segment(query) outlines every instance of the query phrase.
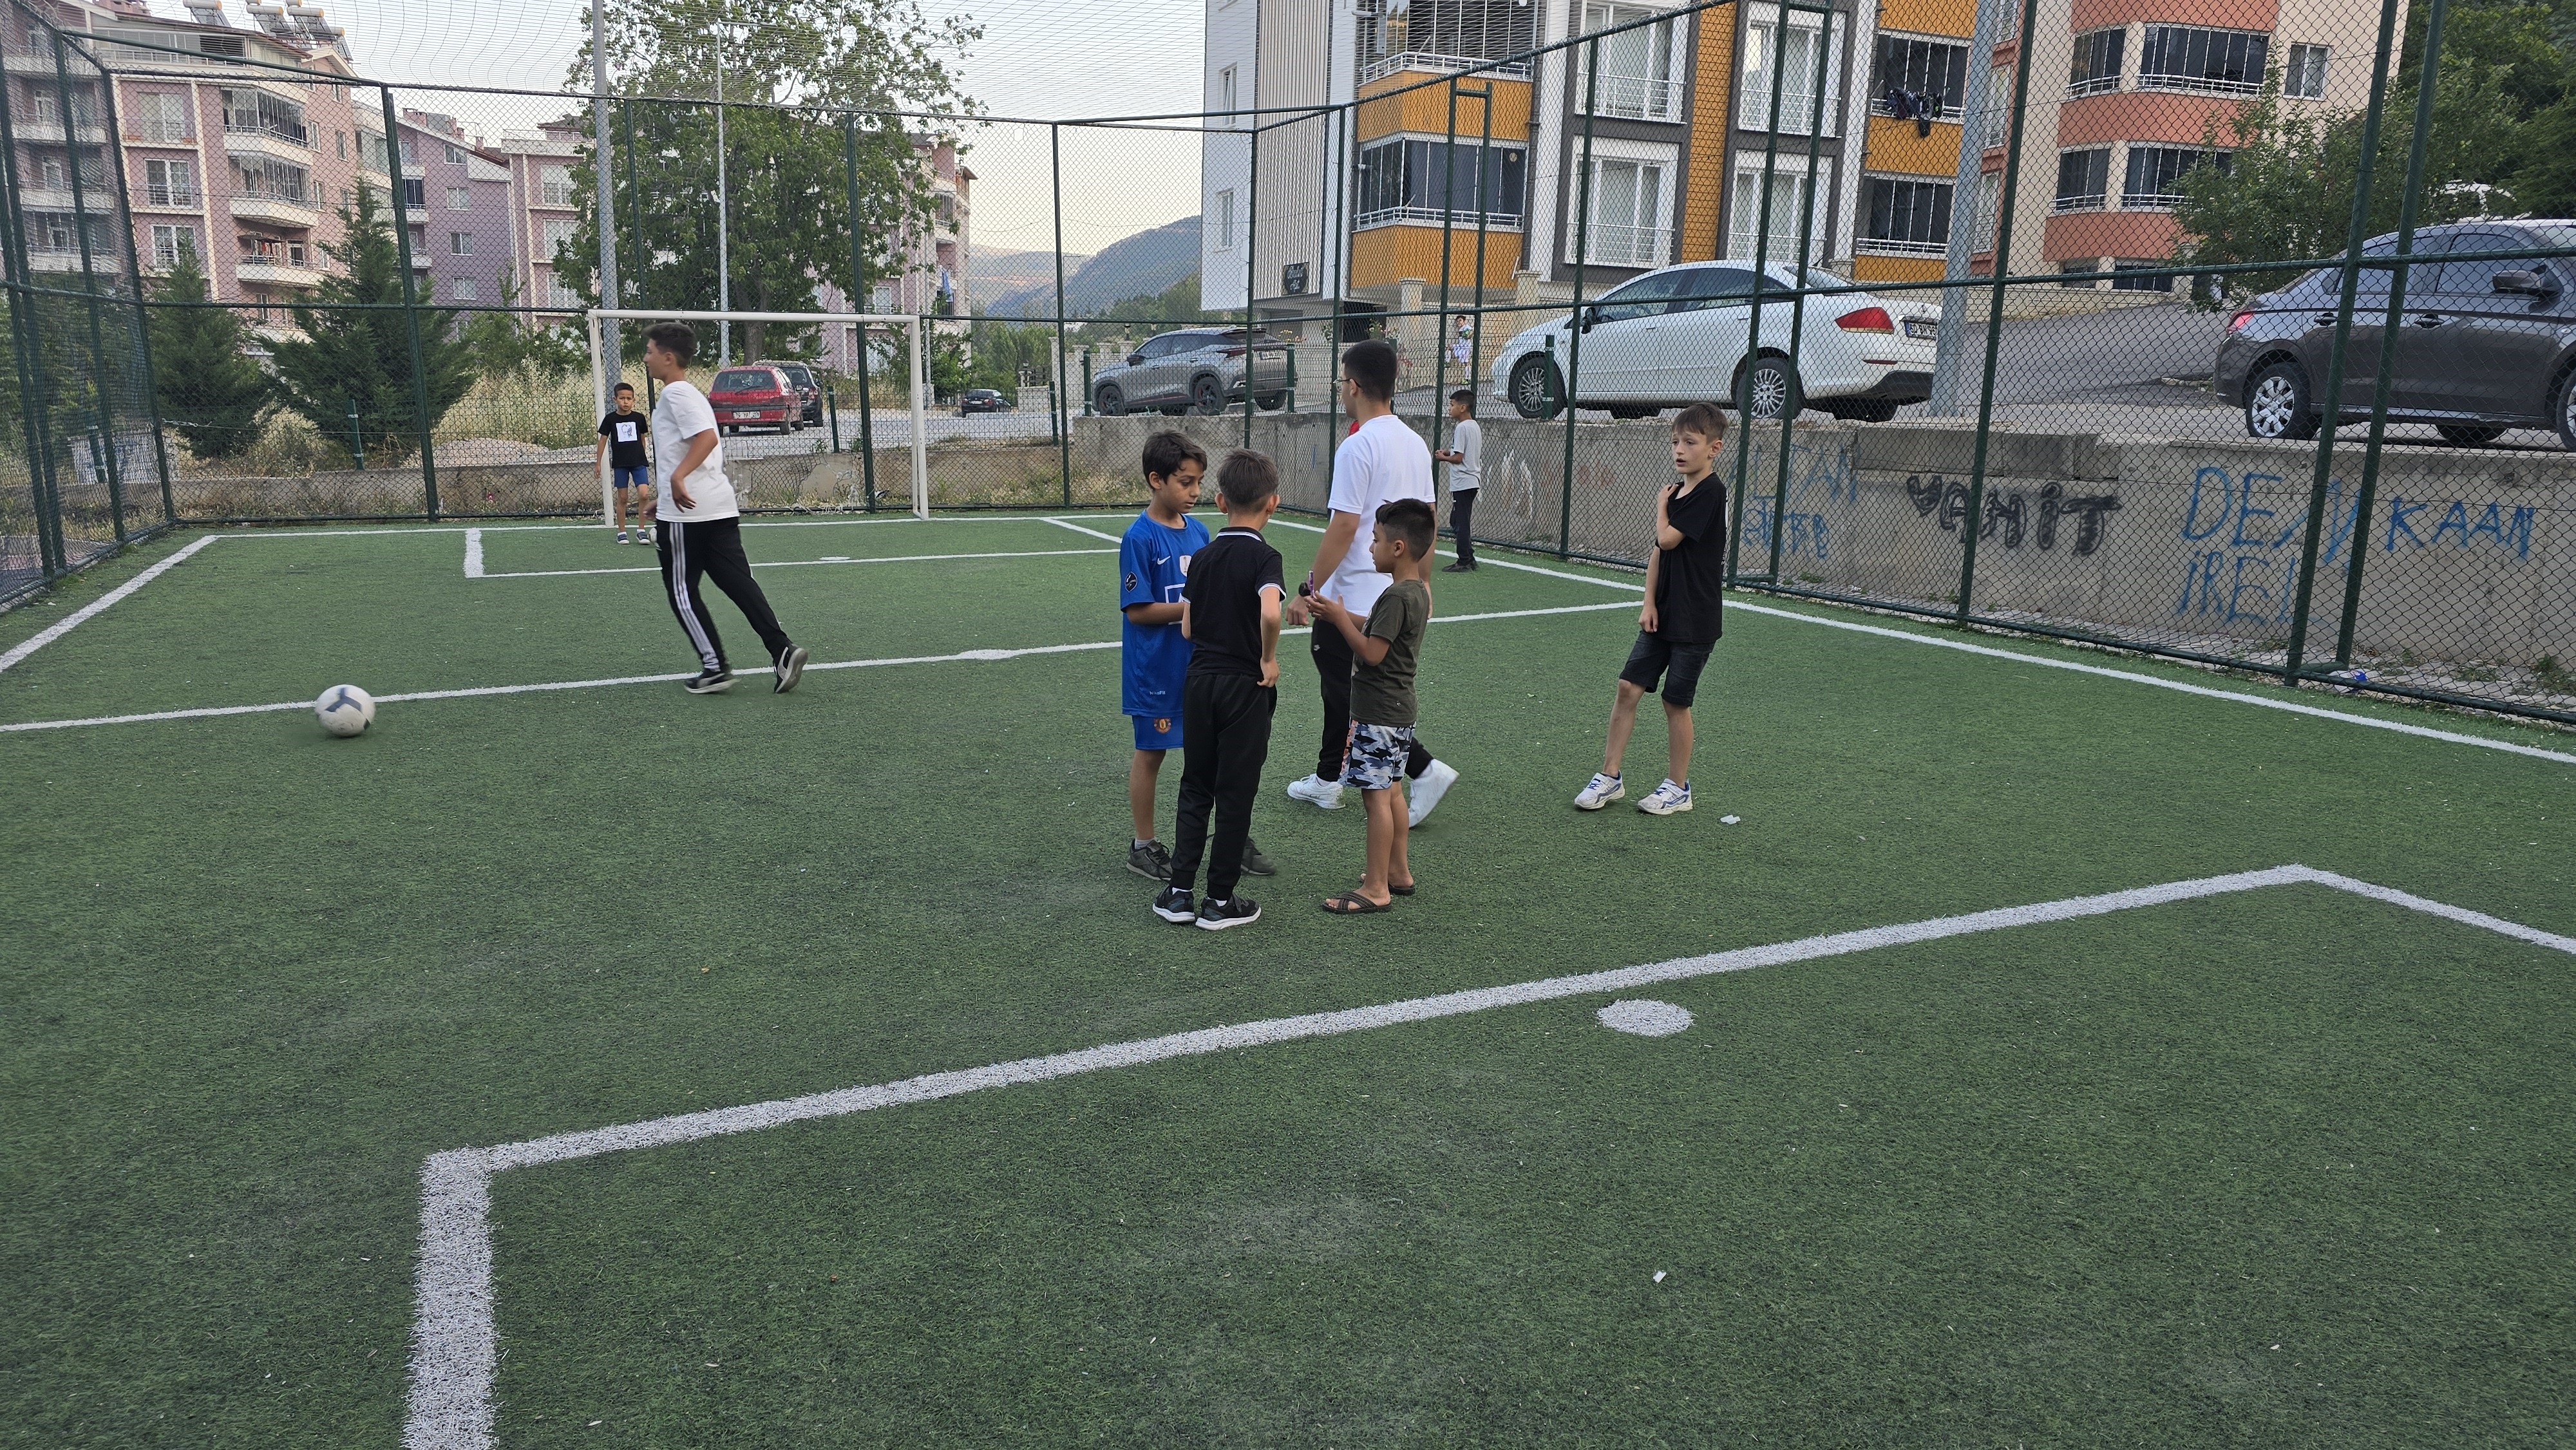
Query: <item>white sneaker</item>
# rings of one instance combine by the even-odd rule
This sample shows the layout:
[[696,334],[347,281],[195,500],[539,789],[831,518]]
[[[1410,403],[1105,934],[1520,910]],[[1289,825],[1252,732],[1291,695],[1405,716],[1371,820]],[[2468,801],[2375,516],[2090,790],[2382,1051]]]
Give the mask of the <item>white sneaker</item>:
[[1692,810],[1691,792],[1687,784],[1677,784],[1666,777],[1649,796],[1637,803],[1641,812],[1661,816]]
[[1573,800],[1577,810],[1596,811],[1615,801],[1625,798],[1624,782],[1621,776],[1596,773]]
[[629,542],[627,531],[621,529],[617,531],[615,541],[619,544],[623,545]]
[[1409,810],[1408,829],[1420,826],[1458,779],[1456,769],[1436,759],[1429,764],[1423,775],[1414,780],[1409,790]]
[[1309,802],[1322,809],[1332,810],[1341,808],[1342,784],[1338,781],[1324,781],[1318,775],[1311,774],[1288,784],[1285,792],[1293,799]]

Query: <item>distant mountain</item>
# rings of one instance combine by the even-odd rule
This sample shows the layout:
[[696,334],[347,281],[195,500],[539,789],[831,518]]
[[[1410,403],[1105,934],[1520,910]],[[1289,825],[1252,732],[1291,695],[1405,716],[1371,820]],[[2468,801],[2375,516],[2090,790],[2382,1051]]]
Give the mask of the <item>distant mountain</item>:
[[[1193,216],[1123,238],[1073,268],[1069,256],[1066,283],[1066,311],[1073,317],[1099,315],[1121,301],[1160,294],[1199,270],[1201,218]],[[976,289],[987,297],[982,310],[988,316],[1031,316],[1052,314],[1054,297],[1051,257],[1045,278],[1006,292],[979,280]]]
[[[970,275],[973,294],[980,300],[1042,287],[1051,298],[1055,272],[1055,260],[1053,252],[990,248],[979,244],[970,246]],[[1069,253],[1064,260],[1068,279],[1089,257]]]

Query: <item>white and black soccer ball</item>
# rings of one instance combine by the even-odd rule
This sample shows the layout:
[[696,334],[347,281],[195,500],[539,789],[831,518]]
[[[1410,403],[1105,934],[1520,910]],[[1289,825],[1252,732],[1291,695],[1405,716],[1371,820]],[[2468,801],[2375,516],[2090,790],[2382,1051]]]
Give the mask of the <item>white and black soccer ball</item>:
[[367,691],[356,686],[343,684],[328,688],[315,702],[315,713],[325,731],[336,737],[353,737],[367,729],[375,715],[375,701]]

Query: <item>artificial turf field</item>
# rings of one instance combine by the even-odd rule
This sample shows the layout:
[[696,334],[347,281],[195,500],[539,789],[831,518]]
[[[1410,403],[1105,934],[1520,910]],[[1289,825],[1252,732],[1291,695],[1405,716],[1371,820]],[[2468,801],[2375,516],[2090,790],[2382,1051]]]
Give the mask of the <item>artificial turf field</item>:
[[[1257,925],[1218,935],[1162,924],[1123,861],[1127,752],[1114,649],[993,655],[1117,639],[1113,543],[1040,520],[753,524],[764,588],[818,665],[798,693],[689,698],[667,681],[388,702],[366,737],[328,740],[302,708],[21,730],[6,726],[301,701],[344,679],[390,695],[677,674],[694,667],[649,571],[592,529],[508,527],[460,527],[230,534],[0,673],[6,1063],[0,1115],[0,1444],[371,1446],[471,1442],[412,1422],[425,1163],[434,1155],[1182,1033],[2299,863],[2549,932],[2576,933],[2576,744],[2566,736],[2003,640],[1964,654],[1933,628],[1744,598],[1700,693],[1694,814],[1574,813],[1634,621],[1634,577],[1579,566],[1435,576],[1422,734],[1463,779],[1410,844],[1421,892],[1381,923],[1315,909],[1358,875],[1363,814],[1295,805],[1278,788],[1310,767],[1318,708],[1302,641],[1291,639],[1255,835],[1280,865]],[[1087,1073],[497,1173],[489,1179],[492,1438],[516,1446],[2565,1445],[2576,1433],[2576,960],[2556,946],[2313,883],[2294,883]],[[193,543],[171,537],[0,619],[4,652]],[[1689,1029],[1649,1039],[1595,1021],[1615,995],[1688,1008]],[[2398,733],[2155,687],[2163,679],[2473,738]],[[1629,756],[1633,796],[1662,766],[1662,725],[1650,705]],[[1301,573],[1314,536],[1281,519],[1272,536]]]

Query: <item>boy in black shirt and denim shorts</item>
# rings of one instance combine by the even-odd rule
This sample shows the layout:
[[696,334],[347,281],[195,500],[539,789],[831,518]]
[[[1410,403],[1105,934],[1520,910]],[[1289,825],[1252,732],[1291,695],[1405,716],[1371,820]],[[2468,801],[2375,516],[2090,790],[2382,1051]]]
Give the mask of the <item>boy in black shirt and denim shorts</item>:
[[1727,430],[1725,415],[1709,404],[1696,404],[1681,410],[1671,429],[1676,481],[1659,491],[1639,636],[1620,675],[1601,769],[1573,800],[1578,809],[1593,811],[1625,796],[1621,764],[1642,697],[1661,688],[1669,738],[1669,773],[1637,807],[1647,814],[1668,815],[1692,809],[1689,766],[1693,745],[1692,707],[1698,681],[1720,632],[1727,535],[1725,488],[1714,476],[1714,462]]
[[[1180,628],[1193,647],[1181,692],[1183,763],[1169,881],[1152,905],[1163,920],[1220,930],[1258,920],[1259,905],[1236,894],[1247,847],[1250,810],[1266,758],[1275,706],[1284,589],[1282,559],[1260,534],[1278,506],[1278,471],[1267,457],[1248,450],[1235,450],[1218,466],[1216,483],[1228,525],[1194,553],[1183,588]],[[1193,904],[1193,890],[1202,854],[1208,857],[1208,887],[1205,901]]]

